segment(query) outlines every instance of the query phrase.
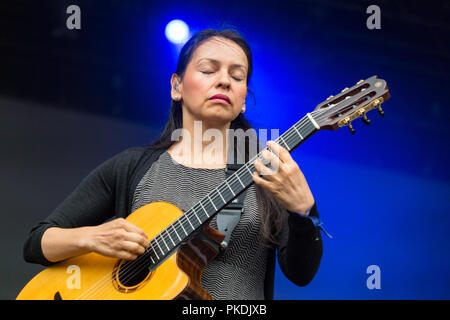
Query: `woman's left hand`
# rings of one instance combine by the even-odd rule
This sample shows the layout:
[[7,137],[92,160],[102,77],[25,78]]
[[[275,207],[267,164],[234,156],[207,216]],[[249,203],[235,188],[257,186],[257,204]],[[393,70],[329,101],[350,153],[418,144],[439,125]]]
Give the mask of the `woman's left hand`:
[[[266,189],[273,194],[276,199],[286,210],[299,213],[304,215],[313,207],[315,201],[307,182],[297,163],[293,160],[289,152],[278,144],[272,141],[268,141],[267,146],[276,153],[265,150],[261,154],[265,160],[269,161],[272,168],[265,166],[259,158],[255,161],[254,166],[257,171],[253,175],[253,181],[258,185]],[[264,175],[263,179],[260,175]]]

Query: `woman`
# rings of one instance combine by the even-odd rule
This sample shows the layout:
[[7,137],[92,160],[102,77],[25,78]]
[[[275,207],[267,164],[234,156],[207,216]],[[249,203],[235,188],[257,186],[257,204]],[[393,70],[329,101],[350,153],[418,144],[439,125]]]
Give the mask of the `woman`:
[[[236,32],[229,30],[219,32],[208,29],[198,33],[189,40],[181,51],[177,68],[171,79],[172,101],[169,120],[159,140],[151,146],[130,148],[105,162],[88,175],[67,199],[46,219],[33,228],[24,247],[25,261],[47,265],[88,252],[95,252],[107,256],[130,260],[136,259],[150,244],[143,230],[123,219],[129,214],[144,205],[153,201],[167,201],[186,211],[224,180],[228,150],[227,129],[250,129],[244,115],[247,92],[252,70],[252,58],[250,48]],[[306,285],[312,280],[319,266],[322,253],[322,241],[319,233],[309,217],[319,217],[313,196],[301,171],[288,152],[273,141],[267,144],[276,153],[264,152],[263,157],[272,164],[279,162],[277,170],[267,167],[258,159],[255,164],[254,184],[247,189],[244,201],[244,213],[233,231],[228,248],[207,265],[202,276],[202,286],[216,299],[272,299],[276,249],[281,269],[290,280],[298,285]],[[210,141],[202,141],[203,133],[213,129],[225,139],[222,148],[216,149],[215,162],[207,161]],[[175,141],[173,135],[176,129],[182,129],[193,139]],[[201,124],[201,135],[195,133],[197,123]],[[216,220],[212,219],[210,226],[217,227]]]

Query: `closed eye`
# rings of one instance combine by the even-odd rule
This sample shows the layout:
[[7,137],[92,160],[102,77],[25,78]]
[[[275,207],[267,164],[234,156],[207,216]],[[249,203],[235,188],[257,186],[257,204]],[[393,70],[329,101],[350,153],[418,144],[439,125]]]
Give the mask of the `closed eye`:
[[[236,77],[231,77],[237,81],[243,81],[243,79]],[[201,73],[206,74],[211,74],[215,72],[201,71]]]

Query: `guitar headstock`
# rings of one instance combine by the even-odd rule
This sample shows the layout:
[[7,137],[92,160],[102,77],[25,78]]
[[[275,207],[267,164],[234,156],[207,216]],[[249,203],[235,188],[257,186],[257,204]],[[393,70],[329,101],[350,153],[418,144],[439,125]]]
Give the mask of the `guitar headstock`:
[[325,101],[318,105],[311,114],[321,129],[336,130],[344,126],[348,126],[349,130],[354,133],[351,123],[354,119],[361,117],[365,124],[370,124],[370,120],[368,119],[366,113],[374,109],[378,109],[379,114],[384,117],[384,112],[381,108],[381,104],[390,98],[390,95],[386,81],[378,78],[375,75],[365,80],[358,81],[353,87],[343,89],[337,96],[331,96]]

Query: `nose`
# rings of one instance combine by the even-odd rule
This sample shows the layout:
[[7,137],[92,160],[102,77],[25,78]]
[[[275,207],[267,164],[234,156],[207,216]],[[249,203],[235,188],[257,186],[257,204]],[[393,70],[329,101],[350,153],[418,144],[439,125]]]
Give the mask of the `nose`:
[[219,77],[217,83],[217,87],[222,88],[229,89],[231,84],[231,82],[230,77],[227,71],[222,71],[220,72],[219,73]]

